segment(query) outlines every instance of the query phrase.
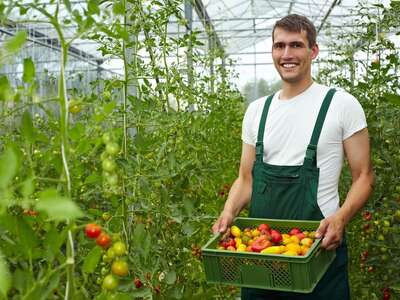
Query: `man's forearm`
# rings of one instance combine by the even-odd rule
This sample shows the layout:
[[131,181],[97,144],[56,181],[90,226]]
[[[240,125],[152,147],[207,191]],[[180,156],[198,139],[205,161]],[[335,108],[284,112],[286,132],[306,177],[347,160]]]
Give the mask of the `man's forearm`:
[[236,179],[231,188],[226,202],[224,207],[224,211],[230,213],[234,216],[237,216],[240,212],[249,202],[251,198],[252,188],[252,181],[250,178],[246,179],[240,177]]
[[365,204],[367,200],[373,189],[374,179],[374,175],[372,170],[369,172],[361,175],[353,182],[345,200],[342,206],[337,213],[342,219],[346,225],[353,217]]

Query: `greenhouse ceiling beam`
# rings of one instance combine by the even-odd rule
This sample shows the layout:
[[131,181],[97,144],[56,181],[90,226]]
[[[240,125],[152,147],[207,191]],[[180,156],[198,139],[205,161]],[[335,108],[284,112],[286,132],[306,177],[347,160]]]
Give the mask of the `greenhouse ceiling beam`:
[[[54,50],[61,51],[61,46],[59,40],[54,38],[51,38],[40,32],[34,29],[30,28],[26,28],[28,35],[32,38],[27,39],[32,42],[49,48]],[[69,54],[72,54],[76,58],[80,59],[97,66],[101,65],[104,61],[104,59],[98,58],[90,54],[75,47],[71,46],[68,49]],[[9,20],[5,26],[11,29],[16,29],[16,24]],[[0,27],[0,31],[6,34],[11,36],[15,35],[14,33],[6,30]],[[23,27],[20,24],[18,25]],[[41,41],[37,40],[40,39]]]
[[202,22],[205,29],[209,28],[212,36],[214,36],[215,40],[216,43],[219,48],[223,49],[223,46],[215,29],[204,5],[201,0],[194,0],[193,3],[197,14]]
[[337,3],[341,1],[342,0],[334,0],[332,4],[327,12],[323,18],[319,27],[317,31],[319,33],[320,31],[323,27],[326,21],[333,9],[337,4]]
[[287,13],[288,15],[291,14],[292,9],[294,4],[294,1],[291,1],[289,5],[288,12]]

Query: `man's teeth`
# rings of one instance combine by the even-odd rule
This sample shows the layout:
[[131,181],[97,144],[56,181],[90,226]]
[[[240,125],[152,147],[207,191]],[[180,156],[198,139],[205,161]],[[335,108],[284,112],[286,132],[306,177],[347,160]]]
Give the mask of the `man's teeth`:
[[297,65],[295,64],[283,64],[283,67],[286,68],[293,68]]

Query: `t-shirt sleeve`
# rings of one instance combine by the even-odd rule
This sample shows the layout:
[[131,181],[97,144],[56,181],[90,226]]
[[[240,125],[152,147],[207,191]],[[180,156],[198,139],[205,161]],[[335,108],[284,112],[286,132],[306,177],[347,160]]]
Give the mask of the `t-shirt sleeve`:
[[257,126],[254,126],[255,119],[256,115],[256,103],[252,102],[248,107],[246,111],[243,119],[242,128],[242,141],[247,144],[255,146],[257,138],[257,134],[255,130],[253,129]]
[[361,105],[357,99],[353,96],[347,93],[342,92],[342,99],[341,101],[343,104],[341,112],[341,122],[343,133],[343,140],[347,139],[355,133],[367,127],[366,117],[363,109]]

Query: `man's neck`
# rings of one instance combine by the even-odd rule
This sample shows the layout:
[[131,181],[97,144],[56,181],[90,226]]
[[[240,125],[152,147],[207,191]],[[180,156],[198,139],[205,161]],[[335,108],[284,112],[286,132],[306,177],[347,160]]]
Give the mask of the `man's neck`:
[[300,94],[310,87],[311,86],[313,82],[312,78],[299,82],[295,83],[291,83],[283,81],[282,88],[282,90],[279,96],[280,101],[281,100],[287,100],[292,98]]

